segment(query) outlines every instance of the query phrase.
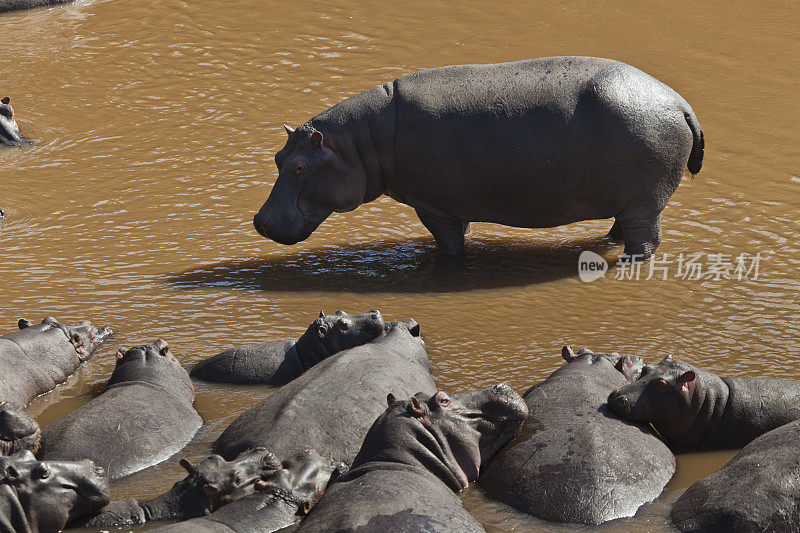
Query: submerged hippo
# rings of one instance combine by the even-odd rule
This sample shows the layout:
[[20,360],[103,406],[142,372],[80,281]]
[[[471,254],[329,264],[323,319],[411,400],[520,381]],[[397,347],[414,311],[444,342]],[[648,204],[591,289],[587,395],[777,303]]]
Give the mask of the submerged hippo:
[[687,167],[693,174],[701,170],[704,146],[703,133],[692,108],[676,91],[634,67],[613,60],[587,57],[549,57],[499,64],[450,66],[420,71],[352,96],[293,130],[287,127],[288,142],[274,157],[280,173],[267,201],[254,218],[254,227],[262,235],[285,245],[305,240],[331,213],[350,211],[385,194],[412,207],[445,254],[460,255],[464,250],[464,235],[471,220],[532,228],[554,227],[582,220],[616,218],[610,234],[625,241],[625,254],[650,256],[661,240],[660,215]]
[[800,531],[800,433],[800,421],[795,421],[763,434],[751,442],[720,470],[692,485],[672,507],[671,518],[680,531],[691,532],[727,533],[733,531],[740,533],[779,532]]
[[10,406],[5,402],[0,402],[0,456],[5,456],[14,454],[21,450],[28,450],[36,454],[39,447],[41,432],[37,423],[32,419],[21,409]]
[[649,428],[622,421],[613,414],[606,403],[609,392],[633,378],[641,364],[640,359],[616,354],[597,354],[584,349],[576,354],[566,345],[561,354],[568,363],[524,394],[529,414],[517,438],[501,451],[489,465],[480,482],[490,496],[543,520],[596,525],[612,519],[634,515],[640,506],[656,498],[673,475],[676,465],[674,456]]
[[0,401],[8,402],[9,406],[24,407],[35,397],[51,390],[57,385],[64,382],[80,365],[91,357],[98,346],[113,333],[108,327],[95,327],[88,321],[81,322],[74,326],[64,326],[51,317],[47,317],[39,324],[34,325],[24,319],[19,321],[19,331],[0,336]]
[[340,351],[364,344],[384,333],[385,323],[379,311],[373,310],[366,313],[351,315],[339,310],[334,315],[326,315],[321,311],[319,316],[297,341],[269,342],[231,349],[202,361],[195,366],[190,373],[193,377],[215,382],[282,385],[292,380],[322,360]]
[[181,450],[191,439],[202,424],[202,419],[193,407],[194,391],[191,380],[176,358],[172,354],[166,342],[160,339],[149,345],[138,346],[118,352],[116,367],[103,393],[78,409],[53,422],[43,430],[40,455],[45,459],[73,460],[79,458],[89,458],[107,470],[110,479],[119,478],[165,460]]
[[265,476],[263,480],[256,482],[255,494],[245,497],[207,516],[155,529],[161,533],[269,533],[290,525],[296,522],[310,510],[322,494],[330,479],[338,475],[339,468],[329,459],[324,459],[312,450],[303,449],[293,452],[279,464],[279,468]]
[[350,463],[355,456],[371,424],[383,410],[386,391],[408,395],[420,390],[430,394],[435,393],[435,385],[429,371],[429,360],[417,326],[410,331],[405,323],[394,323],[389,332],[364,345],[346,350],[321,362],[234,420],[216,441],[212,450],[226,458],[233,458],[246,449],[263,446],[280,456],[298,447],[309,448],[338,462]]
[[138,525],[149,521],[170,519],[185,520],[209,514],[226,505],[254,492],[256,483],[281,467],[281,463],[275,455],[262,448],[258,448],[243,453],[233,461],[226,461],[218,455],[212,455],[195,466],[185,459],[181,459],[180,464],[189,474],[184,479],[175,483],[168,492],[147,501],[140,501],[135,499],[113,502],[104,508],[101,513],[82,524],[83,527],[104,528]]
[[683,362],[675,361],[668,355],[660,364],[644,366],[639,379],[612,392],[607,401],[616,414],[627,420],[653,425],[670,447],[676,450],[686,450],[700,448],[734,448],[743,446],[755,438],[773,429],[800,418],[800,382],[780,379],[721,377]]
[[68,524],[85,516],[96,512],[109,502],[109,488],[103,469],[88,460],[76,461],[37,461],[30,451],[25,450],[9,457],[0,457],[0,530],[4,533],[47,533],[61,531]]
[[399,401],[390,393],[387,398],[389,407],[375,422],[369,431],[350,471],[337,479],[329,488],[307,518],[300,525],[298,531],[411,531],[467,533],[484,531],[480,524],[462,506],[456,494],[477,479],[482,466],[517,433],[528,411],[523,399],[506,385],[497,385],[482,390],[449,395],[440,390],[433,395],[418,393],[408,401]]
[[[21,133],[14,116],[13,108],[9,105],[10,97],[5,97],[0,100],[0,145],[15,146],[20,146],[34,143],[33,141],[24,137]],[[0,13],[4,11],[3,6],[9,2],[9,0],[0,0]]]

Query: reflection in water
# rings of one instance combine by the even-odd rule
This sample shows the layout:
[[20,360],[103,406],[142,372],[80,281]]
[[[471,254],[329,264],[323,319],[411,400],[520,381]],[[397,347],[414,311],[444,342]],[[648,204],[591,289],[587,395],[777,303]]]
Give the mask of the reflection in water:
[[587,249],[601,254],[615,245],[604,238],[586,238],[564,244],[560,242],[510,243],[505,240],[470,240],[465,258],[441,255],[432,239],[378,242],[367,245],[339,245],[298,253],[288,253],[261,260],[223,262],[184,272],[172,280],[178,287],[220,287],[270,292],[281,291],[318,291],[379,293],[384,292],[454,292],[528,285],[576,276],[579,252]]
[[[96,395],[113,370],[115,348],[166,339],[184,365],[239,344],[298,338],[321,309],[357,312],[378,308],[389,320],[412,316],[421,323],[438,386],[454,392],[505,381],[522,392],[560,366],[562,344],[644,356],[651,363],[669,353],[720,374],[798,378],[799,361],[800,184],[797,167],[800,126],[796,102],[800,58],[790,46],[800,38],[800,12],[782,1],[719,5],[684,1],[628,7],[606,2],[521,3],[504,0],[488,3],[431,1],[227,2],[165,0],[81,0],[67,6],[0,15],[2,95],[11,97],[22,132],[40,142],[23,150],[0,150],[0,205],[9,215],[0,225],[0,331],[10,331],[22,315],[36,321],[49,314],[69,323],[85,318],[111,326],[119,333],[74,379],[33,404],[32,412],[43,425]],[[763,253],[762,280],[617,281],[612,271],[603,279],[584,284],[576,276],[576,257],[587,248],[613,261],[622,249],[603,240],[611,221],[584,222],[551,230],[526,230],[476,223],[461,268],[446,266],[412,209],[385,198],[327,219],[307,241],[288,248],[259,237],[252,228],[252,217],[267,197],[277,171],[271,157],[286,142],[282,124],[296,125],[348,96],[421,68],[458,63],[505,61],[567,53],[615,58],[635,65],[677,89],[694,107],[708,140],[703,172],[683,181],[664,212],[662,253]],[[182,456],[199,461],[232,418],[270,393],[266,389],[197,383],[197,406],[206,424]],[[668,493],[631,519],[606,525],[604,531],[669,530],[668,507],[681,489],[727,460],[720,454],[679,457],[679,471]],[[185,474],[174,460],[113,484],[113,498],[150,497],[166,490]],[[534,523],[469,489],[463,500],[491,531],[563,529],[558,525]]]

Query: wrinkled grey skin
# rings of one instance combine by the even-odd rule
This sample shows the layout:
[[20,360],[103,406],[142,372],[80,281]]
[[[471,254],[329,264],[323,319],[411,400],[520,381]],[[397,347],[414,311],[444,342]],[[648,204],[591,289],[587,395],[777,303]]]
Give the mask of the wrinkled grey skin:
[[292,380],[322,360],[340,351],[364,344],[383,334],[386,326],[379,311],[373,310],[366,313],[351,315],[339,310],[334,315],[325,315],[321,310],[320,315],[297,341],[271,342],[239,347],[221,353],[200,362],[190,372],[191,376],[209,381],[230,383],[282,385]]
[[[34,143],[33,141],[24,137],[21,133],[15,119],[13,108],[9,105],[10,97],[5,97],[0,100],[0,146],[21,146]],[[9,0],[0,0],[0,12],[2,12],[4,3]]]
[[371,342],[342,352],[321,362],[238,417],[215,442],[213,451],[229,459],[249,448],[263,446],[281,456],[298,447],[309,448],[338,462],[349,464],[355,456],[370,426],[383,410],[386,391],[408,396],[420,390],[432,394],[436,389],[429,371],[429,361],[422,338],[418,337],[419,325],[412,328],[414,335],[404,323],[395,323],[387,334],[379,337]]
[[350,471],[332,483],[318,504],[300,526],[297,531],[373,531],[480,532],[484,529],[462,506],[456,494],[477,479],[482,465],[515,436],[529,411],[522,398],[505,384],[450,396],[440,390],[433,395],[418,393],[408,401],[397,401],[391,393],[387,399],[389,407],[375,422],[367,435]]
[[45,533],[61,531],[68,524],[82,517],[96,512],[110,501],[109,489],[104,470],[88,460],[74,461],[37,461],[30,451],[25,450],[9,457],[0,457],[0,533]]
[[21,409],[10,406],[5,402],[0,402],[0,456],[6,456],[14,454],[22,450],[28,450],[35,454],[38,451],[41,434],[38,424],[32,419]]
[[0,0],[0,13],[18,10],[24,10],[63,4],[72,2],[75,0]]
[[736,533],[786,532],[800,531],[800,435],[800,421],[795,421],[768,432],[751,442],[720,470],[692,485],[672,507],[671,517],[676,526],[683,532]]
[[208,532],[229,533],[268,533],[295,523],[310,510],[322,494],[331,478],[337,476],[342,467],[310,450],[303,449],[294,452],[284,459],[279,469],[272,472],[256,485],[256,493],[241,499],[207,516],[159,528],[155,531],[166,533],[204,533]]
[[518,227],[540,228],[558,226],[582,220],[616,218],[610,234],[616,239],[625,238],[625,253],[650,256],[660,242],[660,215],[687,167],[694,174],[701,169],[704,144],[702,130],[690,105],[671,88],[632,66],[612,60],[587,57],[553,57],[498,64],[449,66],[416,72],[348,98],[290,132],[286,145],[274,156],[280,173],[267,201],[253,219],[259,234],[286,245],[304,240],[333,212],[348,212],[385,194],[412,207],[445,254],[462,255],[469,222],[491,222]]
[[257,482],[281,467],[281,463],[275,455],[262,448],[258,448],[243,453],[233,461],[228,462],[218,455],[211,455],[199,464],[193,465],[185,459],[181,459],[180,464],[189,473],[184,479],[175,483],[169,491],[155,498],[144,501],[133,499],[113,502],[104,508],[101,513],[82,523],[82,527],[105,528],[137,525],[154,520],[186,520],[206,515],[247,495],[253,494]]
[[768,431],[800,418],[800,382],[778,379],[721,377],[683,362],[673,361],[669,356],[659,364],[644,366],[640,379],[611,393],[608,400],[611,407],[620,417],[632,421],[652,424],[673,450],[688,450],[700,448],[734,448],[743,446]]
[[51,317],[47,317],[39,324],[34,325],[24,319],[19,321],[20,330],[0,337],[0,401],[8,402],[9,406],[24,407],[35,397],[51,390],[64,381],[84,362],[91,358],[96,348],[113,333],[109,327],[96,328],[86,320],[74,326],[64,326]]
[[516,439],[498,453],[479,481],[489,496],[543,520],[595,525],[617,518],[634,515],[640,506],[656,498],[673,475],[676,465],[674,456],[649,428],[632,424],[616,417],[605,403],[608,393],[636,376],[642,360],[616,354],[597,354],[583,349],[576,355],[566,345],[561,353],[568,363],[527,391],[524,397],[530,413]]
[[117,365],[103,393],[78,409],[53,422],[43,430],[40,455],[45,459],[73,460],[77,458],[90,458],[105,469],[110,479],[116,479],[168,459],[187,444],[203,423],[193,406],[194,392],[191,379],[172,354],[166,342],[160,339],[151,344],[118,351]]

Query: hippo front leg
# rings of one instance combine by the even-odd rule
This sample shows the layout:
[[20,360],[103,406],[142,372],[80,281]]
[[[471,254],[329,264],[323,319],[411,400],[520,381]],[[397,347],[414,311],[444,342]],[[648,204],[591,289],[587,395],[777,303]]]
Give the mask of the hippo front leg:
[[464,234],[469,231],[469,223],[454,218],[439,212],[435,212],[421,207],[415,206],[415,210],[420,220],[434,237],[440,250],[446,255],[459,256],[464,254]]

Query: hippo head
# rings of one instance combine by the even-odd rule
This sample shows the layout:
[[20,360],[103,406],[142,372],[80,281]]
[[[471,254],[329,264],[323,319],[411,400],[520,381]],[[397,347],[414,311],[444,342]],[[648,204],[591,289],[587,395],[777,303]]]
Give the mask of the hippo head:
[[690,409],[696,386],[696,373],[691,365],[673,360],[668,356],[658,365],[647,365],[642,368],[639,379],[614,391],[609,395],[608,403],[612,410],[621,418],[635,422],[650,423],[669,441],[688,430],[695,417],[685,416]]
[[10,97],[5,97],[0,100],[0,145],[21,146],[34,142],[23,137],[15,120],[13,108],[9,105]]
[[158,339],[150,345],[137,346],[127,349],[120,348],[117,353],[116,366],[108,382],[108,386],[125,381],[142,381],[161,386],[176,394],[180,394],[186,397],[191,401],[194,397],[194,389],[190,377],[174,356],[165,341]]
[[0,474],[0,484],[5,484],[14,489],[29,524],[33,524],[36,531],[58,531],[74,520],[96,513],[110,502],[110,494],[108,484],[104,470],[89,460],[75,461],[37,461],[30,451],[25,450],[10,457],[0,460],[3,470]]
[[285,126],[289,137],[285,146],[276,154],[275,159],[279,175],[266,202],[254,218],[254,227],[263,236],[282,244],[290,245],[306,239],[332,212],[344,212],[353,210],[364,202],[367,191],[366,175],[362,165],[356,163],[358,154],[351,154],[352,162],[347,162],[330,138],[307,123],[295,130]]
[[326,315],[321,310],[318,318],[312,323],[297,342],[297,348],[302,360],[308,363],[309,367],[328,357],[341,351],[368,343],[385,332],[386,325],[380,312],[376,310],[354,315],[350,315],[341,310],[331,315]]
[[562,356],[567,363],[592,364],[605,360],[611,362],[618,371],[629,381],[635,381],[639,376],[644,364],[643,358],[637,356],[621,355],[615,352],[608,354],[600,353],[596,353],[587,348],[582,348],[576,354],[570,346],[566,345],[562,347]]
[[[91,322],[86,320],[80,322],[74,326],[65,326],[52,317],[47,317],[42,320],[41,325],[62,331],[73,346],[80,360],[85,361],[91,356],[96,348],[114,333],[108,326],[98,327],[93,326]],[[21,330],[34,326],[31,322],[25,319],[18,320],[18,328]]]
[[4,456],[11,455],[21,450],[28,450],[34,453],[38,450],[40,439],[40,429],[36,422],[27,415],[24,411],[15,408],[9,405],[5,402],[0,402],[0,456]]
[[354,461],[353,467],[373,459],[385,460],[389,459],[408,464],[420,464],[432,472],[455,491],[460,491],[478,478],[481,466],[485,464],[516,435],[529,411],[522,398],[508,385],[500,384],[488,388],[456,394],[451,396],[441,390],[430,396],[420,392],[407,401],[399,401],[391,394],[387,395],[388,409],[376,421],[368,433],[361,450]]
[[264,476],[262,480],[256,483],[256,492],[270,494],[289,503],[298,504],[298,515],[306,515],[322,495],[329,482],[337,477],[346,467],[342,464],[336,464],[333,460],[324,458],[311,449],[300,449],[292,452],[281,462],[280,468]]
[[176,483],[163,498],[180,501],[179,505],[185,518],[207,515],[225,505],[254,492],[256,482],[281,467],[281,463],[275,455],[262,448],[256,448],[244,452],[232,461],[225,461],[221,456],[213,454],[196,465],[192,465],[187,459],[181,459],[180,464],[188,473],[186,478]]

